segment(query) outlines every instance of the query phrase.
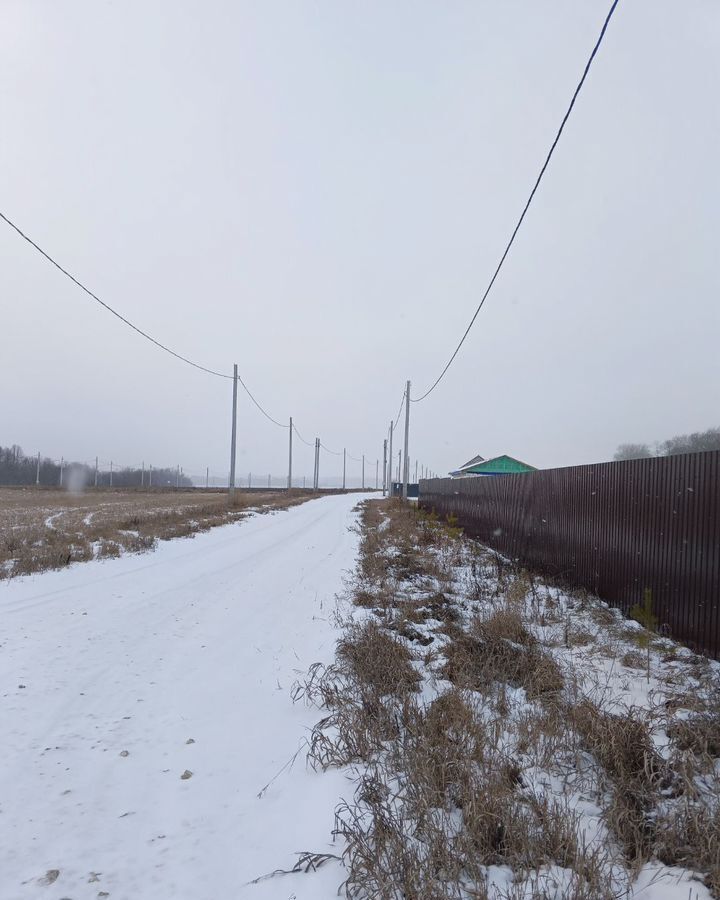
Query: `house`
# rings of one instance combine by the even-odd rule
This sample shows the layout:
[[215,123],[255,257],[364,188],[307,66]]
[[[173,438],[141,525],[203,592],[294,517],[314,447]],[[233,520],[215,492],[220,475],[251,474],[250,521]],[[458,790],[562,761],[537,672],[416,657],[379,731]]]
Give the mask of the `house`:
[[484,457],[480,455],[476,455],[457,470],[455,470],[449,473],[451,477],[455,478],[464,477],[469,474],[475,474],[468,471],[474,466],[485,461]]
[[460,477],[491,476],[522,473],[536,471],[536,468],[505,454],[486,460],[479,456],[465,464],[459,469],[449,473],[454,478]]

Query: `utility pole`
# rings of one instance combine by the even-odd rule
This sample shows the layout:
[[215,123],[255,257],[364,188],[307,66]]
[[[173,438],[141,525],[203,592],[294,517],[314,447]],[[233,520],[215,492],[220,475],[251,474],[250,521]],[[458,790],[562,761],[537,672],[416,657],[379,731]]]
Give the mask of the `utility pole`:
[[237,364],[234,364],[233,371],[232,415],[231,446],[230,475],[229,473],[228,497],[230,502],[234,496],[235,490],[236,441],[237,407]]
[[315,442],[315,457],[314,478],[314,482],[313,486],[315,491],[317,491],[319,486],[319,467],[320,445],[320,439],[316,437]]
[[95,488],[97,488],[98,484],[98,458],[96,455],[95,463],[94,484]]
[[392,498],[393,492],[393,488],[392,490],[393,482],[392,472],[393,462],[393,432],[394,424],[392,419],[390,423],[389,444],[388,467],[387,478],[388,476],[388,496]]
[[144,486],[145,465],[143,459],[142,463],[141,474],[141,488],[145,487]]
[[109,479],[111,488],[113,485],[113,463],[111,459],[110,464],[110,477]]
[[268,488],[272,487],[271,486],[271,476],[269,473],[268,478]]
[[179,489],[179,488],[180,467],[178,463],[176,471],[176,490]]
[[208,489],[209,485],[209,467],[206,467],[206,489]]
[[386,494],[387,488],[387,457],[388,441],[386,437],[383,446],[383,498]]
[[248,475],[248,488],[250,489],[252,486],[252,475],[250,472]]
[[62,487],[63,485],[63,474],[64,460],[62,456],[61,458],[60,465],[59,486]]
[[362,458],[362,487],[364,490],[365,486],[365,457],[363,453]]
[[346,448],[343,448],[343,474],[342,487],[344,491],[346,488]]
[[418,462],[416,458],[415,463],[415,472],[414,483],[418,483]]
[[289,454],[288,477],[288,482],[287,486],[288,492],[292,487],[292,450],[293,428],[293,421],[291,416],[289,422]]
[[152,464],[150,464],[149,469],[149,487],[153,486],[152,485]]
[[403,484],[403,499],[407,501],[408,491],[409,469],[409,435],[410,395],[411,383],[409,379],[406,384],[406,406],[404,444]]
[[40,453],[39,450],[37,455],[36,474],[36,485],[39,486],[40,482]]
[[397,476],[397,482],[401,484],[401,450],[398,450]]
[[303,476],[303,491],[306,487],[306,476]]

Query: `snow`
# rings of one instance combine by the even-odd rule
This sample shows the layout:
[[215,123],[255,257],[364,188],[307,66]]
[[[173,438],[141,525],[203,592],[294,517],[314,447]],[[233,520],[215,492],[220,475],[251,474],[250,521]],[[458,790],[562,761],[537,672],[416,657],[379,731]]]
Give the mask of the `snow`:
[[344,572],[354,564],[358,537],[350,531],[358,495],[335,495],[277,513],[260,515],[186,539],[162,543],[153,553],[87,563],[0,583],[0,724],[4,741],[0,772],[0,898],[141,900],[145,898],[334,898],[343,876],[340,864],[332,861],[315,873],[280,876],[250,886],[249,881],[277,869],[291,869],[301,851],[342,853],[330,838],[334,809],[341,795],[353,792],[343,772],[314,773],[305,766],[304,740],[317,712],[289,700],[292,681],[315,661],[331,662],[337,634],[332,615]]
[[[685,693],[690,704],[718,681],[720,666],[644,629],[596,598],[572,595],[535,579],[532,592],[529,581],[519,577],[512,608],[521,613],[524,623],[566,676],[565,700],[575,703],[582,698],[597,704],[604,713],[627,714],[647,723],[655,748],[669,759],[670,739],[666,729],[674,714],[682,718],[684,711],[669,712],[665,702]],[[549,760],[536,742],[520,751],[518,725],[539,712],[539,701],[530,699],[524,689],[502,683],[505,711],[499,720],[497,705],[467,689],[463,696],[488,736],[488,758],[494,749],[500,759],[513,759],[521,767],[524,796],[555,803],[574,819],[580,844],[602,861],[602,873],[617,900],[710,900],[712,895],[697,872],[662,864],[654,858],[636,870],[629,867],[603,815],[613,786],[591,749],[557,743]],[[452,601],[459,618],[468,628],[475,615],[488,616],[499,608],[495,593],[509,595],[509,577],[499,586],[496,567],[476,559],[477,543],[458,541],[424,551],[436,557],[441,575],[399,575],[374,586],[395,604],[397,617],[388,614],[380,601],[374,609],[366,603],[374,585],[361,582],[366,604],[354,610],[354,620],[381,620],[419,657],[414,664],[423,680],[419,700],[426,706],[452,686],[439,669],[436,657],[422,655],[425,644],[417,639],[432,636],[436,653],[448,642],[447,632],[434,617],[412,622],[412,635],[396,626],[403,618],[403,601],[419,603],[431,611],[430,599],[439,592]],[[502,866],[488,866],[485,871],[489,900],[574,897],[577,874],[552,863],[528,873]],[[389,790],[398,821],[404,820],[405,772],[398,768],[403,736],[372,771],[379,772]],[[388,542],[373,551],[392,559],[398,555],[389,515],[375,526],[378,534],[389,535]],[[719,782],[708,774],[705,800],[715,803]],[[473,587],[478,570],[487,592],[474,598]],[[405,833],[411,842],[417,825],[410,812]],[[640,667],[622,662],[629,653],[641,659]],[[702,793],[699,777],[694,786]]]

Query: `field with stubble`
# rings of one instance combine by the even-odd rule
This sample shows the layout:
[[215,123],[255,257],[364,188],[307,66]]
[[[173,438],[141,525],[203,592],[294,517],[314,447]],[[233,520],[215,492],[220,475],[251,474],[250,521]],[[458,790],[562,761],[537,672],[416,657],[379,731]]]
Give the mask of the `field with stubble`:
[[75,562],[118,556],[124,552],[139,552],[152,549],[157,541],[186,536],[241,519],[251,511],[264,512],[286,508],[311,498],[313,494],[306,492],[237,492],[230,506],[226,492],[147,490],[92,490],[81,493],[30,488],[0,488],[0,579],[65,567]]

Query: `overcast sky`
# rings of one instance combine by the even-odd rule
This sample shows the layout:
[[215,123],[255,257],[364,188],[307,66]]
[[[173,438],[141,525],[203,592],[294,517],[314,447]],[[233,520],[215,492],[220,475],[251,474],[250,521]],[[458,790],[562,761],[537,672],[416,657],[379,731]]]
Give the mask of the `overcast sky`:
[[[0,209],[101,297],[158,339],[204,365],[231,373],[233,363],[271,415],[284,421],[292,414],[304,438],[375,459],[409,377],[418,395],[437,377],[475,309],[521,210],[609,8],[610,0],[473,0],[392,2],[185,0],[0,0]],[[621,441],[651,441],[720,424],[719,292],[720,4],[715,0],[622,0],[512,254],[455,364],[433,395],[411,409],[411,456],[443,473],[476,454],[509,453],[542,468],[607,460]],[[155,348],[101,309],[0,221],[0,443],[55,457],[178,464],[188,472],[227,473],[231,383],[192,369]],[[238,470],[280,474],[286,470],[287,432],[266,421],[240,393]],[[312,473],[312,449],[298,445],[295,472]],[[324,472],[338,468],[336,459],[325,457]]]

